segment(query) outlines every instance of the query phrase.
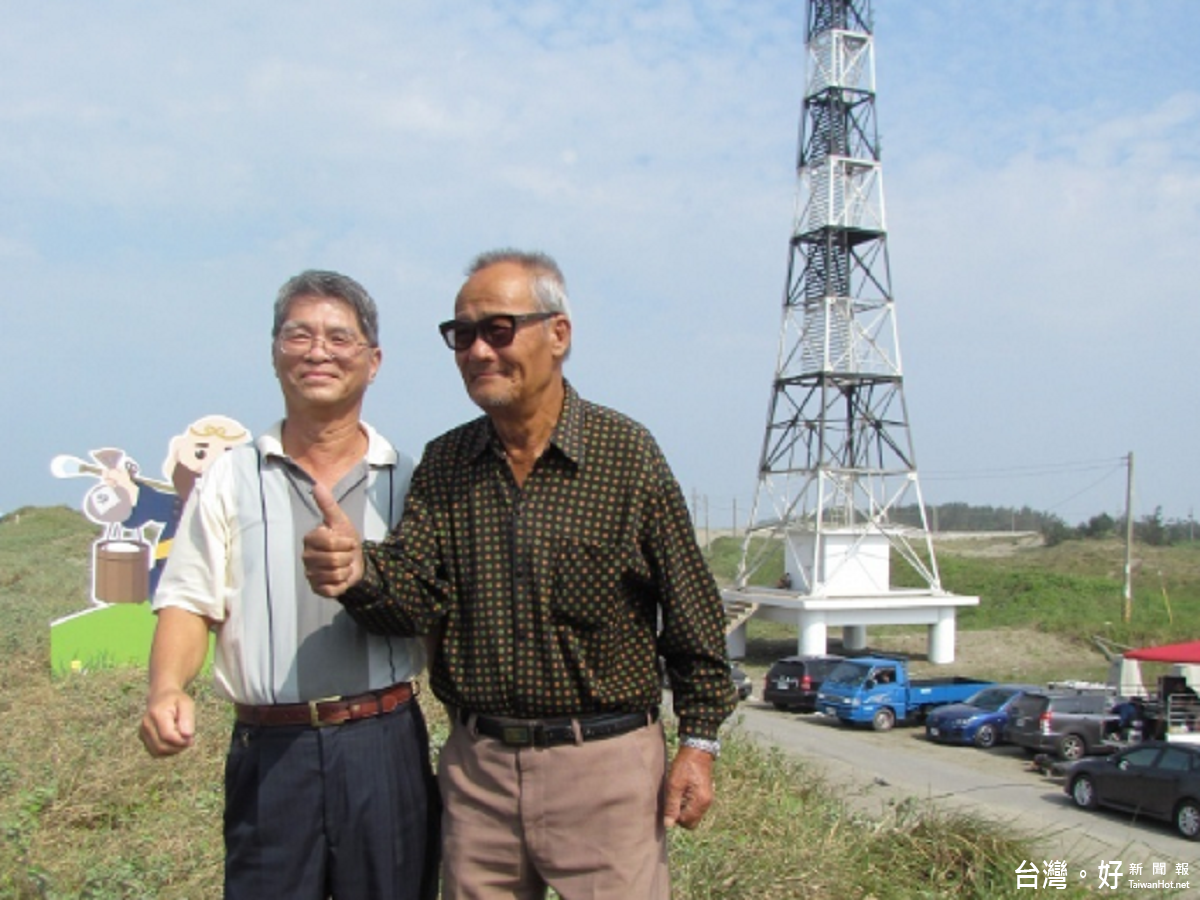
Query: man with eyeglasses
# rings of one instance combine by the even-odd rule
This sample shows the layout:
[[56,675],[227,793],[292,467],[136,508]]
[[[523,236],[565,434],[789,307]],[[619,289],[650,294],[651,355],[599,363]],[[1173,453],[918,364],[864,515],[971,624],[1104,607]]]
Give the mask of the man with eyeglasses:
[[[329,494],[318,492],[325,523],[305,538],[304,564],[315,591],[340,601],[368,630],[437,637],[430,685],[451,712],[452,729],[437,766],[443,801],[443,898],[542,898],[550,886],[565,900],[643,900],[669,897],[666,828],[697,825],[713,799],[712,764],[719,752],[718,728],[736,704],[725,648],[723,611],[717,588],[699,550],[681,490],[650,433],[631,419],[582,399],[562,375],[573,332],[565,286],[556,262],[544,255],[501,250],[476,258],[456,299],[454,318],[440,326],[471,398],[486,414],[430,442],[418,466],[401,524],[384,542],[363,541]],[[660,657],[665,660],[679,723],[680,747],[668,771],[662,722]]]
[[275,302],[272,359],[284,400],[285,418],[253,443],[236,448],[216,459],[186,504],[154,603],[157,621],[150,662],[150,686],[140,735],[152,756],[180,754],[197,740],[194,704],[186,689],[204,666],[211,630],[216,636],[213,673],[217,691],[234,703],[236,720],[225,762],[225,898],[317,900],[431,900],[437,889],[437,802],[424,721],[412,685],[424,664],[423,645],[418,639],[368,634],[342,609],[317,596],[306,582],[300,560],[300,537],[323,521],[313,490],[332,496],[360,533],[381,539],[399,519],[413,466],[360,417],[365,393],[381,365],[376,304],[359,283],[335,272],[306,271],[284,283]]

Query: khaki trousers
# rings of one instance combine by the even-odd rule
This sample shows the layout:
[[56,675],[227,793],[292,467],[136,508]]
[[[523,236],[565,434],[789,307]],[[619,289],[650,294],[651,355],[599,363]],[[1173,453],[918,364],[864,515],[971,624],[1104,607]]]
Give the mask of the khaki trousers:
[[548,748],[516,748],[473,733],[471,728],[456,721],[439,758],[438,777],[443,799],[443,900],[541,900],[550,886],[565,900],[670,900],[665,831],[662,816],[666,772],[665,745],[661,722],[616,737]]

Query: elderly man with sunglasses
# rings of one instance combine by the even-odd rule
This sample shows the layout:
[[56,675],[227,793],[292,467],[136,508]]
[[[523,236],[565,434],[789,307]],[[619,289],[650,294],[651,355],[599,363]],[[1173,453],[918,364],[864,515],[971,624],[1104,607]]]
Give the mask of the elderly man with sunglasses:
[[[562,376],[573,333],[565,287],[558,265],[544,254],[498,251],[476,258],[456,299],[455,318],[439,326],[471,398],[486,414],[432,441],[418,466],[401,524],[383,543],[363,542],[329,495],[319,493],[326,523],[305,537],[304,563],[315,592],[338,598],[356,619],[373,632],[436,636],[431,688],[449,709],[453,725],[437,767],[443,798],[443,898],[542,898],[550,886],[565,900],[651,900],[669,897],[665,829],[696,826],[713,800],[712,765],[719,752],[718,728],[734,707],[719,593],[697,545],[682,493],[651,433],[625,416],[582,399]],[[680,748],[668,770],[660,711],[662,658],[665,662],[679,722]]]
[[203,667],[212,631],[217,635],[212,674],[218,691],[236,707],[225,772],[225,898],[248,900],[430,900],[437,892],[437,804],[425,727],[412,682],[424,666],[424,645],[416,639],[368,634],[342,610],[311,592],[301,569],[299,537],[323,521],[312,491],[335,497],[364,534],[382,538],[399,518],[413,465],[359,417],[365,394],[381,363],[376,305],[360,283],[335,272],[307,271],[288,281],[279,291],[274,310],[272,361],[283,395],[285,418],[252,443],[233,448],[214,462],[187,501],[154,603],[157,621],[150,662],[150,686],[140,737],[152,756],[170,756],[187,750],[197,739],[194,704],[186,689]]

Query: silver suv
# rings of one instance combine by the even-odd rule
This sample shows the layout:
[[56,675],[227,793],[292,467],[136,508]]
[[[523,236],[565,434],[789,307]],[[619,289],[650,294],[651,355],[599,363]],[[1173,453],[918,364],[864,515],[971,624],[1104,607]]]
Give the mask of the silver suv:
[[1033,752],[1049,753],[1068,761],[1074,761],[1088,755],[1111,752],[1116,747],[1106,742],[1106,737],[1116,729],[1120,718],[1111,711],[1115,699],[1105,692],[1085,691],[1066,692],[1033,692],[1023,694],[1011,707],[1004,735],[1007,741]]

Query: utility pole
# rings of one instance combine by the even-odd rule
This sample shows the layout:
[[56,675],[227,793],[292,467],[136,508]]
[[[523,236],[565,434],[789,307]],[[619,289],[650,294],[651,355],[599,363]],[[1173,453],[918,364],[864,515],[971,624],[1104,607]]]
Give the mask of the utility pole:
[[1124,622],[1128,624],[1131,620],[1132,610],[1132,557],[1133,523],[1132,507],[1134,458],[1131,450],[1127,458],[1127,478],[1125,511],[1126,521],[1125,562],[1124,568],[1123,615]]

